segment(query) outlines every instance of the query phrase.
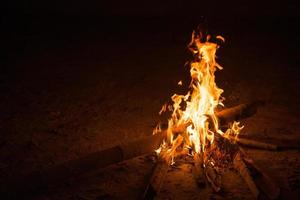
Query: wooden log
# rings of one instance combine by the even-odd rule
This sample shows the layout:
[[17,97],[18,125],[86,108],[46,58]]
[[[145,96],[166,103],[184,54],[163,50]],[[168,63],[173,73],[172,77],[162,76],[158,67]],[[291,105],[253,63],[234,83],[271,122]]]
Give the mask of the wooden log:
[[280,191],[278,187],[277,186],[267,174],[254,163],[253,159],[248,155],[246,153],[241,147],[239,147],[237,143],[232,143],[233,140],[231,140],[228,138],[223,137],[224,141],[234,154],[233,161],[233,165],[236,170],[237,170],[248,186],[255,199],[274,199],[278,198]]
[[151,200],[155,198],[159,193],[163,184],[166,175],[169,168],[172,163],[172,160],[177,147],[181,145],[183,141],[183,137],[179,135],[174,142],[171,151],[163,151],[159,154],[158,159],[158,161],[155,166],[153,171],[148,185],[147,186],[143,196],[143,199],[147,200]]
[[258,199],[260,192],[255,183],[251,175],[249,170],[244,162],[240,153],[241,152],[238,152],[235,157],[233,161],[234,166],[236,170],[237,170],[248,186],[253,195],[255,199]]
[[[241,104],[238,105],[233,107],[223,109],[223,110],[216,112],[216,117],[218,118],[219,124],[220,126],[224,126],[234,121],[236,121],[250,117],[254,115],[259,107],[264,105],[265,104],[264,101],[253,101],[253,102]],[[192,123],[188,121],[188,122],[181,124],[174,128],[173,132],[181,132],[186,129],[186,127],[190,125]],[[207,116],[208,118],[211,116]]]
[[252,193],[256,199],[278,199],[280,194],[280,189],[268,175],[254,163],[254,162],[245,152],[241,147],[240,150],[237,154],[234,159],[234,165],[235,167],[239,172],[247,184]]
[[237,137],[238,138],[229,137],[233,140],[240,145],[248,147],[261,149],[273,151],[277,151],[292,150],[299,150],[300,148],[300,146],[298,145],[279,145],[268,143],[258,141],[254,140]]
[[242,138],[236,137],[238,138],[230,138],[233,140],[239,144],[239,145],[255,148],[269,150],[274,151],[278,150],[278,146],[273,144],[267,143],[262,142],[248,139]]
[[259,107],[265,104],[264,103],[263,101],[254,101],[250,103],[240,104],[240,105],[225,109],[221,111],[216,113],[216,115],[219,121],[220,125],[220,126],[229,124],[230,122],[237,121],[243,119],[244,119],[253,115],[257,112],[258,107]]
[[230,143],[234,140],[230,140],[227,138],[223,138],[231,142],[227,144],[229,144],[231,149],[235,152],[233,160],[233,164],[236,170],[237,170],[248,186],[253,195],[256,199],[266,199],[264,198],[272,199],[276,199],[279,197],[280,191],[279,187],[272,180],[268,175],[268,174],[261,169],[257,166],[252,158],[248,155],[246,153],[243,148],[242,148],[235,143]]
[[165,155],[164,158],[165,159],[159,158],[155,166],[150,179],[150,183],[147,186],[145,191],[143,195],[143,199],[147,200],[151,200],[155,198],[159,193],[163,184],[164,180],[170,165],[171,165],[171,161],[172,159],[170,155]]
[[269,199],[278,199],[280,195],[280,189],[277,185],[269,176],[266,172],[256,165],[254,161],[250,156],[246,154],[244,150],[240,147],[240,151],[243,155],[243,159],[246,165],[250,171],[256,184],[260,190],[263,194],[265,196]]

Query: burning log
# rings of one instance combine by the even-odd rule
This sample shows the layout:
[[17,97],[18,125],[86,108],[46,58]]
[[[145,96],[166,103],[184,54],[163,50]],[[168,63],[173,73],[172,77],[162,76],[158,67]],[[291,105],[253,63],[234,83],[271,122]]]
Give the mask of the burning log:
[[253,115],[257,112],[258,107],[259,107],[265,104],[263,101],[254,101],[250,103],[241,104],[227,109],[225,109],[217,113],[216,115],[219,120],[220,125],[226,125],[230,123],[230,122],[237,121],[241,119],[244,119]]
[[278,146],[273,144],[266,143],[253,140],[246,139],[237,137],[235,140],[238,144],[249,147],[257,148],[262,149],[275,151],[278,150]]
[[[216,113],[216,115],[219,121],[220,126],[225,126],[231,123],[231,122],[236,121],[250,117],[256,113],[258,108],[259,107],[264,105],[265,104],[264,101],[257,100],[249,103],[240,104],[236,106],[228,108],[226,108]],[[173,132],[183,132],[191,123],[192,122],[188,122],[185,124],[181,124],[173,129]]]
[[172,164],[173,160],[173,156],[177,148],[181,145],[183,141],[183,137],[179,135],[175,140],[170,151],[166,151],[160,152],[158,159],[158,162],[157,162],[150,179],[150,183],[147,185],[143,198],[148,200],[150,199],[154,199],[154,197],[158,195],[161,189],[164,180],[170,165]]
[[254,162],[238,144],[233,142],[235,141],[230,138],[220,136],[215,138],[215,142],[217,143],[217,147],[222,149],[226,155],[231,154],[232,163],[234,167],[239,173],[246,183],[254,197],[257,199],[262,197],[266,197],[270,199],[274,199],[278,198],[280,191],[279,189],[264,171],[259,168]]

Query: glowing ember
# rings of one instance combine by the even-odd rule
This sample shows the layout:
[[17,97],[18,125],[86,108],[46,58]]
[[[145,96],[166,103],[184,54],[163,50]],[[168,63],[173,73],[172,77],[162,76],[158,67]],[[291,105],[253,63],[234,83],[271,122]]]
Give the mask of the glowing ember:
[[[164,151],[172,152],[172,159],[175,155],[174,146],[191,149],[193,154],[200,154],[205,157],[206,149],[212,145],[217,134],[224,136],[228,135],[233,136],[237,136],[242,127],[240,127],[238,122],[234,122],[228,130],[224,132],[220,129],[218,119],[216,115],[216,107],[224,106],[222,102],[224,98],[221,97],[223,90],[216,85],[215,78],[215,71],[223,69],[216,61],[216,52],[219,47],[217,43],[211,41],[211,36],[209,35],[204,38],[202,33],[198,33],[194,31],[192,34],[192,38],[189,47],[194,55],[194,59],[190,65],[190,73],[191,77],[190,90],[184,95],[174,94],[171,98],[173,102],[172,106],[163,105],[159,115],[168,110],[172,112],[171,117],[168,121],[167,136],[167,141],[165,141],[157,151],[157,153]],[[217,36],[214,40],[221,42],[226,42],[222,36]],[[178,138],[179,136],[183,138],[180,145],[178,145]],[[155,134],[161,130],[159,126],[154,131]],[[178,81],[178,85],[182,85],[182,81]],[[174,145],[175,140],[177,144]]]

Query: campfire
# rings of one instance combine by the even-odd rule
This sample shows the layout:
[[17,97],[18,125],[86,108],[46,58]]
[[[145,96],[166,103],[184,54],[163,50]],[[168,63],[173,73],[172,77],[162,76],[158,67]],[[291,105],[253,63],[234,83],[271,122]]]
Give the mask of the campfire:
[[[158,160],[149,185],[144,196],[145,199],[151,199],[159,193],[162,184],[169,167],[175,163],[177,157],[188,156],[193,158],[194,164],[194,174],[199,186],[204,187],[208,184],[216,192],[220,192],[222,183],[221,174],[222,169],[234,166],[240,173],[248,185],[255,198],[259,198],[262,194],[271,199],[276,198],[279,194],[279,190],[262,171],[255,166],[253,162],[237,144],[240,143],[257,147],[268,148],[272,148],[272,145],[238,138],[240,131],[243,127],[237,119],[246,117],[252,114],[254,109],[264,103],[259,101],[254,103],[230,109],[224,110],[223,98],[222,96],[223,90],[216,85],[215,78],[215,71],[224,69],[216,62],[216,53],[221,44],[226,40],[221,36],[212,36],[197,30],[192,33],[191,41],[188,46],[194,57],[190,64],[190,71],[191,81],[189,85],[189,90],[185,95],[175,94],[171,97],[172,101],[171,105],[164,104],[159,113],[160,115],[165,112],[170,112],[171,117],[168,119],[167,128],[163,132],[159,123],[152,134],[164,134],[164,139],[156,151]],[[263,188],[258,187],[252,177],[253,172],[250,171],[250,167],[262,176],[268,183],[269,189],[262,192]],[[182,80],[177,83],[182,86]]]
[[[222,172],[226,169],[234,169],[244,180],[255,198],[277,199],[280,194],[280,189],[264,171],[256,165],[253,159],[243,150],[243,146],[275,151],[289,149],[299,149],[299,146],[281,146],[243,138],[239,134],[243,127],[239,121],[255,114],[259,106],[264,106],[264,101],[249,102],[228,108],[224,106],[223,90],[216,85],[215,78],[215,71],[223,69],[216,61],[216,52],[225,39],[221,36],[211,36],[196,29],[192,34],[192,39],[188,46],[194,57],[190,64],[190,70],[191,80],[186,94],[173,94],[172,99],[172,104],[163,106],[159,113],[170,114],[166,128],[162,128],[161,123],[156,127],[152,135],[126,143],[122,143],[113,147],[90,154],[80,159],[72,160],[57,166],[52,167],[41,172],[35,172],[8,182],[4,191],[11,196],[31,195],[42,188],[61,182],[84,173],[139,156],[152,153],[156,158],[151,177],[143,195],[143,199],[152,199],[159,194],[168,170],[179,159],[184,157],[191,159],[194,167],[193,174],[200,188],[211,187],[214,192],[220,192],[222,188]],[[182,80],[177,83],[182,86]]]
[[[192,156],[201,163],[204,167],[211,165],[215,166],[219,165],[218,160],[225,156],[224,151],[218,144],[220,137],[229,138],[236,138],[242,128],[239,122],[235,121],[225,126],[221,127],[217,115],[217,110],[224,107],[222,95],[223,91],[216,85],[215,78],[215,71],[223,69],[216,61],[216,52],[219,47],[217,43],[210,41],[212,36],[194,31],[192,34],[192,38],[188,47],[192,52],[194,56],[194,60],[190,64],[190,70],[191,80],[188,93],[184,95],[174,94],[172,97],[173,105],[164,105],[159,113],[165,112],[168,110],[172,112],[171,117],[168,121],[168,127],[166,131],[167,137],[157,151],[159,157],[163,159],[168,163],[172,164],[176,155],[184,152],[188,155]],[[225,42],[225,39],[221,36],[216,36],[216,41]],[[154,130],[154,134],[159,133],[160,127],[158,124],[158,128]],[[216,150],[219,154],[215,155]]]

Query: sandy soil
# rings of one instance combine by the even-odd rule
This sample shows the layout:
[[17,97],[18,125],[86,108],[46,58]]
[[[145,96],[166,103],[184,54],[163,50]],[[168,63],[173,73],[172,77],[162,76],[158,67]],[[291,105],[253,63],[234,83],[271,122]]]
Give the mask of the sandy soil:
[[[0,168],[1,184],[11,177],[21,176],[35,170],[41,170],[106,148],[124,142],[150,135],[158,120],[158,112],[162,104],[168,101],[171,94],[177,91],[182,92],[188,83],[188,68],[183,65],[191,57],[185,47],[188,41],[192,26],[182,23],[180,27],[176,24],[150,20],[131,24],[121,23],[120,27],[114,27],[107,24],[72,26],[63,29],[65,24],[36,29],[34,25],[26,27],[29,34],[20,31],[10,38],[13,42],[8,45],[7,59],[2,69],[0,87],[1,92],[0,145]],[[224,67],[223,71],[217,73],[217,83],[225,90],[226,106],[263,98],[267,103],[255,116],[243,121],[245,127],[241,134],[258,140],[289,144],[300,144],[299,115],[299,73],[296,40],[290,32],[281,31],[295,24],[289,24],[275,32],[282,23],[273,22],[269,24],[246,23],[238,28],[233,24],[228,25],[220,23],[215,30],[224,35],[228,42],[218,51],[219,63]],[[139,199],[142,195],[154,165],[152,157],[147,155],[101,169],[97,169],[49,188],[31,199]],[[210,188],[201,189],[197,187],[191,172],[192,164],[181,159],[174,167],[170,168],[161,192],[157,199],[253,199],[250,191],[237,173],[229,169],[223,174],[223,191],[215,195]],[[258,150],[246,149],[256,162],[272,176],[282,189],[282,199],[299,199],[300,170],[300,153],[296,151],[273,152]],[[176,85],[179,80],[184,80],[183,89]]]

